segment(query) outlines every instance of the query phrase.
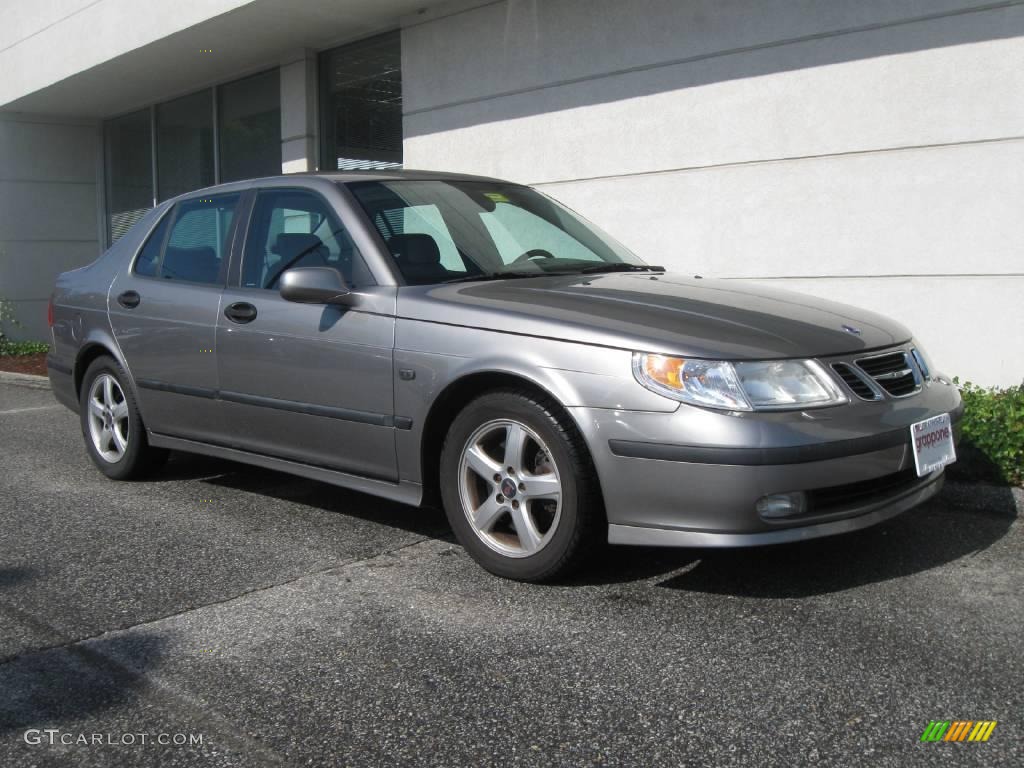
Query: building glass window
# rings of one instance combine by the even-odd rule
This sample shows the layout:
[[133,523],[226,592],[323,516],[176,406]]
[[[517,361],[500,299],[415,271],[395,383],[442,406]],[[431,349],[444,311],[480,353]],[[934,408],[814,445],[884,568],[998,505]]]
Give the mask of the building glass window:
[[209,89],[156,106],[156,139],[158,200],[162,201],[180,194],[215,184],[212,94]]
[[153,206],[152,150],[150,110],[145,109],[106,122],[104,129],[104,145],[107,212],[107,238],[112,245]]
[[281,122],[279,69],[270,71],[218,87],[218,115],[220,182],[225,182],[279,174],[281,170]]
[[322,146],[320,166],[322,170],[400,167],[402,162],[402,94],[400,32],[395,31],[322,53],[319,61]]

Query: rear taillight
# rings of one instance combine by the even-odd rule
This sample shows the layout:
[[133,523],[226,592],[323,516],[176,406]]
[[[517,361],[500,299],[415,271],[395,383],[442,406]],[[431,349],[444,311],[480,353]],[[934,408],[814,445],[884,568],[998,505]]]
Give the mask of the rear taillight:
[[48,302],[47,313],[47,320],[48,326],[52,328],[54,324],[54,308],[53,297],[52,294]]

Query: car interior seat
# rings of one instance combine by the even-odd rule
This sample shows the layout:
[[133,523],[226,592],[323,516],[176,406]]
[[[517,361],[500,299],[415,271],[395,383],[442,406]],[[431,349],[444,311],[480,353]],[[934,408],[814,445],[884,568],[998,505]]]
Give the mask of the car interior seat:
[[405,279],[411,284],[428,284],[442,281],[449,278],[451,273],[441,264],[441,256],[439,247],[435,239],[431,235],[419,233],[393,234],[386,242],[391,253],[396,260]]

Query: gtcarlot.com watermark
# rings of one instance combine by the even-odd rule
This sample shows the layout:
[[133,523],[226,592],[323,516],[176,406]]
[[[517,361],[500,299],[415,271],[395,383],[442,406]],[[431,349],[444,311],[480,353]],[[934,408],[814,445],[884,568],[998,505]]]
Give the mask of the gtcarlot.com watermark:
[[149,745],[172,746],[198,746],[203,744],[203,734],[181,733],[79,733],[57,729],[30,729],[25,731],[23,738],[26,744],[32,745],[97,746],[145,746]]

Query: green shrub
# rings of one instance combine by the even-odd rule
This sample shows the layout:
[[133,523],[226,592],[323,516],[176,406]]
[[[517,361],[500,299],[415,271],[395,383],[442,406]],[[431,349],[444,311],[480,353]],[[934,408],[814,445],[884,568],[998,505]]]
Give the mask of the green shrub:
[[1004,389],[980,387],[969,382],[962,383],[954,379],[961,391],[965,406],[965,412],[962,424],[962,439],[958,461],[950,467],[952,476],[964,479],[1024,484],[1024,384]]
[[4,338],[0,338],[0,357],[33,355],[47,352],[50,348],[46,343],[26,341],[14,341]]
[[22,327],[15,315],[13,302],[0,297],[0,343],[7,340],[5,331],[7,326],[16,327]]
[[29,355],[48,352],[49,348],[47,344],[38,342],[14,341],[6,336],[6,327],[22,328],[15,315],[13,302],[0,298],[0,357]]

